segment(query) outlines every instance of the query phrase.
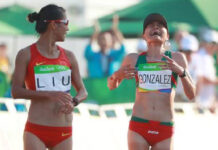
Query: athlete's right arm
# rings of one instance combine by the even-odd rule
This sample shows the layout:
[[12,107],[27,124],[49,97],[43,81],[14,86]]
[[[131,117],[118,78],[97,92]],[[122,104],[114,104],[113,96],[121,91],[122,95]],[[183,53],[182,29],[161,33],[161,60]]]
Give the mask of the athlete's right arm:
[[40,100],[46,100],[44,99],[58,101],[62,104],[63,104],[69,101],[70,102],[72,98],[69,94],[62,92],[43,91],[38,91],[30,90],[26,89],[24,84],[25,80],[26,73],[27,71],[27,67],[30,60],[30,52],[29,48],[25,48],[25,49],[19,51],[16,57],[15,68],[12,81],[12,94],[13,98],[17,99],[19,98],[23,99]]
[[136,53],[133,53],[129,54],[125,57],[121,66],[120,69],[115,72],[109,77],[108,78],[108,86],[110,90],[111,90],[118,87],[124,78],[125,79],[131,79],[135,77],[136,71],[135,66],[138,56]]

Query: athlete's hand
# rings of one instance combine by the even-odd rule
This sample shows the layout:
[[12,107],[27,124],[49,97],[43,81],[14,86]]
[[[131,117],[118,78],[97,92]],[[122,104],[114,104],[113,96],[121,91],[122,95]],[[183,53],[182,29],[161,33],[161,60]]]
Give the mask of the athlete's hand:
[[167,65],[162,66],[162,69],[167,69],[171,70],[179,75],[182,75],[184,70],[184,68],[177,63],[177,62],[165,55],[162,56],[167,59],[166,64]]
[[116,77],[119,79],[131,79],[135,77],[136,73],[136,69],[132,67],[130,67],[130,63],[129,65],[121,67],[116,73]]
[[72,103],[72,97],[69,93],[57,91],[51,91],[53,92],[49,92],[49,100],[51,100],[57,102],[58,104],[57,112],[59,113],[63,113],[68,114],[72,112],[74,108],[73,104]]
[[66,103],[66,104],[61,106],[59,110],[60,113],[69,114],[74,110],[74,106],[72,102],[68,103]]
[[50,93],[49,96],[49,100],[55,101],[61,104],[61,105],[65,105],[66,104],[71,103],[72,97],[69,93],[57,91],[51,91],[53,92],[48,92]]

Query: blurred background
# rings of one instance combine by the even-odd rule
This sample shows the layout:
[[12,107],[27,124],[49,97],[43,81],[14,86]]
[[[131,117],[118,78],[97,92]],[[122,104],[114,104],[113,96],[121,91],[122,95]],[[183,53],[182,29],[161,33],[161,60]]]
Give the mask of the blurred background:
[[[132,108],[135,97],[135,80],[123,81],[119,88],[111,91],[107,88],[107,77],[119,68],[123,58],[129,53],[140,53],[147,50],[147,45],[145,41],[141,39],[144,18],[150,13],[158,12],[165,16],[168,24],[170,39],[166,44],[166,50],[179,51],[185,54],[188,61],[188,69],[197,87],[197,97],[190,102],[184,94],[180,81],[178,81],[177,94],[175,100],[175,119],[176,125],[174,150],[206,150],[218,150],[218,143],[214,140],[218,138],[218,117],[217,113],[218,103],[217,98],[218,92],[217,87],[218,81],[217,77],[218,73],[218,13],[216,13],[218,2],[217,0],[112,0],[108,1],[92,0],[40,0],[36,1],[24,0],[1,0],[0,3],[0,150],[22,150],[22,134],[30,102],[22,99],[16,100],[12,99],[10,92],[15,60],[18,51],[36,41],[38,36],[35,30],[35,25],[26,21],[27,14],[35,11],[39,12],[40,8],[48,4],[56,4],[65,8],[69,22],[69,30],[65,41],[58,43],[62,47],[71,51],[75,54],[79,63],[80,73],[82,77],[89,94],[87,100],[74,110],[74,132],[73,134],[75,150],[98,150],[102,149],[107,150],[127,150],[127,135],[128,123],[132,112]],[[101,45],[97,42],[100,35],[105,38],[110,47],[109,51],[113,51],[116,55],[116,59],[110,60],[106,57],[104,61],[91,61],[90,54],[102,54]],[[74,95],[75,91],[72,89],[70,94]]]

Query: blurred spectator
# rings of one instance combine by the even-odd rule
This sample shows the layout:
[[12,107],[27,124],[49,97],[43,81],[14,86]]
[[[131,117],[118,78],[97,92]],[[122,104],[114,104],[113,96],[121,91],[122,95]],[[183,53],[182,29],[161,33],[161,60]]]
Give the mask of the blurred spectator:
[[0,46],[0,71],[1,71],[8,75],[9,73],[9,64],[10,66],[9,60],[7,54],[7,45],[5,43],[1,43]]
[[13,75],[12,73],[11,78],[9,81],[8,83],[7,81],[7,85],[6,90],[4,94],[4,97],[8,98],[12,98],[11,91],[12,80],[10,80],[14,77],[12,77]]
[[[180,47],[179,51],[183,53],[186,57],[188,62],[188,70],[192,78],[194,83],[196,84],[197,80],[197,77],[199,69],[200,69],[198,63],[199,63],[196,59],[195,55],[197,51],[199,48],[199,43],[197,39],[194,35],[188,34],[181,39],[180,43]],[[176,100],[179,101],[188,101],[188,99],[183,91],[182,85],[180,80],[179,80],[177,88],[177,96]]]
[[[216,69],[216,76],[218,76],[218,44],[216,44],[216,49],[214,57],[216,64],[215,63]],[[218,36],[218,31],[217,34]]]
[[118,28],[119,22],[119,17],[118,15],[114,15],[113,17],[113,21],[111,29],[109,32],[111,33],[112,37],[112,44],[111,48],[114,49],[119,49],[120,47],[123,43],[123,39],[124,39],[123,35],[119,30],[119,26]]
[[8,83],[6,74],[4,72],[0,71],[0,97],[5,97],[5,95],[8,91],[9,93],[9,83]]
[[11,80],[9,69],[10,69],[10,65],[9,60],[7,53],[7,45],[5,43],[1,43],[0,46],[0,96],[3,97],[11,97],[10,78]]
[[174,35],[172,40],[170,40],[171,46],[172,51],[179,51],[177,50],[181,49],[181,44],[180,46],[181,39],[185,36],[189,34],[189,32],[187,31],[181,30],[177,30],[179,31],[176,31]]
[[196,66],[198,66],[198,62],[195,60],[198,58],[194,57],[197,55],[195,55],[199,48],[199,43],[197,38],[193,35],[190,34],[185,36],[181,39],[180,48],[180,50],[179,51],[185,54],[186,57],[188,62],[188,69],[191,76],[195,83],[197,82],[197,76],[199,67]]
[[202,29],[200,33],[201,44],[200,45],[200,49],[198,53],[199,61],[199,66],[201,67],[200,71],[198,75],[197,88],[197,93],[196,100],[199,112],[205,112],[203,111],[208,109],[213,113],[214,113],[216,108],[215,105],[215,101],[216,95],[215,86],[218,85],[218,78],[217,80],[216,75],[215,62],[213,56],[215,53],[217,46],[217,44],[218,40],[216,31],[208,29]]
[[[90,42],[87,46],[85,50],[85,58],[87,59],[88,73],[88,77],[95,78],[107,77],[117,70],[119,67],[125,54],[125,48],[123,44],[123,37],[121,33],[118,29],[118,17],[114,15],[112,27],[111,31],[99,33],[100,29],[98,24],[96,21],[95,26],[95,31],[90,40]],[[100,49],[98,52],[94,52],[93,49],[92,45],[93,43],[96,39]],[[119,44],[119,49],[114,49],[116,46],[116,44]]]
[[146,49],[148,48],[147,45],[147,43],[144,39],[140,38],[138,41],[137,49],[137,53],[141,53],[148,50]]

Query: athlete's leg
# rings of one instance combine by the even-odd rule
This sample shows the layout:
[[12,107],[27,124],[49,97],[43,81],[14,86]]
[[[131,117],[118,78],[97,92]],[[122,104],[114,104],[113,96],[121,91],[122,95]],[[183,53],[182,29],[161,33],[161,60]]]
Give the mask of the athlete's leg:
[[131,150],[149,150],[149,145],[145,139],[140,135],[137,133],[133,131],[129,130],[128,133],[128,149]]
[[63,141],[52,148],[49,150],[72,150],[72,136],[70,137],[65,140],[63,140]]
[[46,150],[46,148],[44,144],[38,137],[33,134],[29,132],[24,132],[23,138],[24,142],[24,150]]
[[157,143],[158,144],[153,145],[151,150],[173,150],[173,138],[170,138],[166,139]]

